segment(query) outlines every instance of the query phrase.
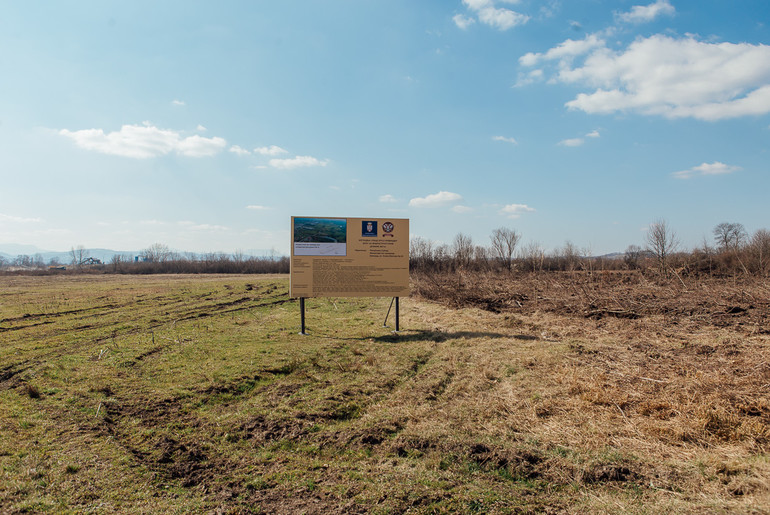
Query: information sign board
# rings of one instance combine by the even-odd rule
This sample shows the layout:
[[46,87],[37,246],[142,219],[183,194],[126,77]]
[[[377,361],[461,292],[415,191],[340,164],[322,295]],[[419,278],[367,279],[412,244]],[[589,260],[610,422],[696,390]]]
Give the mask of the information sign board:
[[291,230],[290,297],[400,297],[409,295],[409,219],[378,218],[291,217]]

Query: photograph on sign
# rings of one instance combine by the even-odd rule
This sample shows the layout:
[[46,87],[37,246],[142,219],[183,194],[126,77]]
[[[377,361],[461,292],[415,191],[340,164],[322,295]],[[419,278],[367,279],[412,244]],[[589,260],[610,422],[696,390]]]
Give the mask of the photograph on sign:
[[291,227],[292,249],[290,272],[290,297],[353,297],[358,296],[381,297],[409,296],[409,219],[308,217],[292,217]]
[[347,220],[330,218],[295,218],[293,222],[293,255],[314,256],[345,256],[347,248]]

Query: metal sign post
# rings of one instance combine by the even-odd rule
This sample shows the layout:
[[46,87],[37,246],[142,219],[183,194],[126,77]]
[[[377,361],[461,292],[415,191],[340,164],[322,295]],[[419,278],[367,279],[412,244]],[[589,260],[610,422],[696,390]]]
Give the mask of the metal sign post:
[[399,297],[395,297],[395,331],[398,332],[399,330]]
[[387,312],[386,315],[385,319],[383,323],[383,327],[387,327],[387,321],[394,302],[395,301],[395,297],[392,299]]
[[300,297],[300,301],[301,323],[301,330],[299,334],[304,335],[306,335],[305,328],[305,299],[304,297]]
[[389,316],[391,309],[395,301],[396,308],[395,313],[396,322],[395,320],[395,331],[398,332],[399,330],[400,319],[399,314],[399,297],[393,297],[387,312],[385,320],[382,327],[387,327],[387,320]]

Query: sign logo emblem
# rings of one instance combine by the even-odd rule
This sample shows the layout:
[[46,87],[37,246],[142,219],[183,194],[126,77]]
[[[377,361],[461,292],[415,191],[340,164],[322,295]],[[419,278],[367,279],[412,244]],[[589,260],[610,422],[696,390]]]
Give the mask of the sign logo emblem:
[[362,221],[362,237],[377,237],[378,233],[377,228],[377,221],[368,221],[364,220],[366,221]]
[[382,228],[385,233],[382,237],[388,236],[393,237],[392,231],[394,230],[394,225],[393,223],[388,221],[382,224]]

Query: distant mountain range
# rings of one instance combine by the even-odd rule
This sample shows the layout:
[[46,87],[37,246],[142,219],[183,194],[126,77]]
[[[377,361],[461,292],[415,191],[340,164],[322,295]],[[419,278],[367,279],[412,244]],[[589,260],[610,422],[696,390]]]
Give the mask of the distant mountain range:
[[[7,243],[9,244],[0,244],[0,256],[6,261],[11,261],[20,255],[25,255],[37,259],[38,255],[46,264],[52,261],[64,264],[69,264],[72,260],[72,256],[70,251],[55,251],[47,250],[31,245],[26,245]],[[135,256],[139,256],[143,252],[140,250],[130,250],[122,251],[98,248],[91,248],[84,251],[86,256],[95,258],[105,263],[109,263],[116,254],[127,258],[133,260]],[[251,249],[242,251],[246,256],[261,257],[269,256],[272,251],[265,249]],[[179,254],[186,255],[184,251],[173,251]]]

